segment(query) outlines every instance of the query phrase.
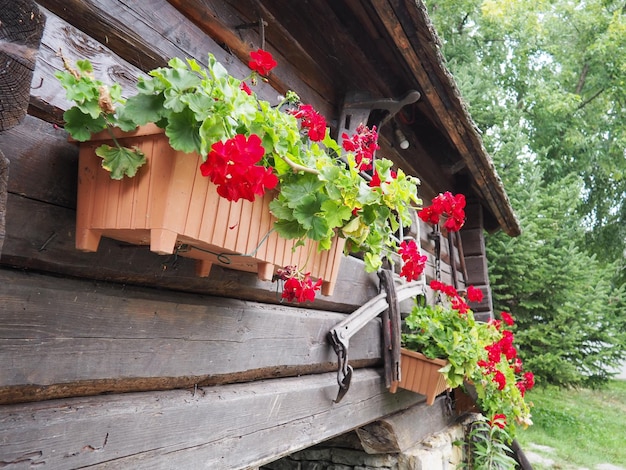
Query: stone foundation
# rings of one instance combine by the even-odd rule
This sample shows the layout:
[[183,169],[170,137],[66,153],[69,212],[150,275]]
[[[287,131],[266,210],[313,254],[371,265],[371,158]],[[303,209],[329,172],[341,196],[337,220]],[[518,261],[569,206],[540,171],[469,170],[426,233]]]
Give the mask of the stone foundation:
[[463,451],[462,446],[455,446],[454,441],[464,441],[464,426],[473,420],[471,414],[461,422],[452,425],[439,432],[430,435],[412,447],[399,453],[369,454],[362,450],[343,447],[335,442],[323,443],[315,447],[298,452],[262,467],[261,470],[449,470],[456,469],[463,459]]

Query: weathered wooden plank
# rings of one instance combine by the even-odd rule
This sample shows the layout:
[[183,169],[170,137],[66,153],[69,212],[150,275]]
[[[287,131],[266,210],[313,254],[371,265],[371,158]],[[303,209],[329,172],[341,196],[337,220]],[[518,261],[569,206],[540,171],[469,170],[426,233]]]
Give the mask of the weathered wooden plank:
[[27,116],[21,124],[8,131],[0,133],[0,147],[10,159],[10,177],[8,181],[8,192],[15,194],[19,194],[27,198],[47,202],[69,208],[76,208],[76,203],[78,152],[77,147],[67,141],[67,135],[65,131],[42,120]]
[[[429,435],[443,429],[455,421],[457,417],[450,412],[446,403],[447,397],[439,397],[432,406],[417,405],[364,426],[355,430],[365,451],[370,454],[383,453],[393,453],[404,452],[413,447]],[[420,427],[416,425],[419,421]]]
[[484,255],[486,250],[485,244],[484,229],[482,228],[466,228],[464,227],[460,234],[462,238],[463,245],[463,249],[465,256],[478,255],[476,256]]
[[81,467],[127,469],[165,469],[178,468],[237,469],[260,465],[363,425],[381,417],[407,408],[423,400],[420,395],[404,391],[394,394],[387,393],[380,372],[372,369],[361,369],[354,372],[351,388],[340,404],[333,403],[336,392],[335,374],[331,373],[292,378],[270,380],[246,384],[217,386],[191,391],[180,390],[161,392],[114,395],[0,407],[0,441],[2,445],[2,462],[7,469],[31,468],[37,464],[60,470]]
[[5,227],[6,217],[6,211],[8,192],[8,182],[9,160],[4,155],[0,147],[0,256],[2,252],[6,231]]
[[[0,269],[0,364],[0,403],[117,391],[133,391],[160,388],[177,388],[203,384],[227,383],[332,371],[337,369],[337,357],[325,338],[329,330],[344,319],[345,315],[285,306],[274,306],[237,300],[87,282]],[[381,365],[381,334],[379,321],[373,321],[351,339],[349,357],[355,367]]]
[[35,98],[48,106],[62,110],[66,109],[71,105],[65,98],[65,92],[54,75],[56,71],[64,69],[61,54],[72,64],[81,59],[89,59],[94,67],[94,72],[97,77],[106,83],[119,82],[126,91],[136,83],[137,77],[142,71],[128,62],[114,55],[106,45],[106,42],[100,43],[81,31],[73,27],[46,9],[40,8],[47,16],[46,26],[44,30],[39,53],[37,59],[30,94]]

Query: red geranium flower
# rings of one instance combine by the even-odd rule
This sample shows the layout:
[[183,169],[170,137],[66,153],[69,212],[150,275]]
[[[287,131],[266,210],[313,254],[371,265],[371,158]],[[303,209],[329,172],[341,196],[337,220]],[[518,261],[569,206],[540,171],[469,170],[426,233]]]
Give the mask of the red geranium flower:
[[418,280],[424,270],[427,260],[427,256],[422,256],[415,241],[411,240],[407,241],[405,239],[401,244],[398,252],[401,256],[403,263],[400,275],[408,281]]
[[310,276],[310,273],[307,273],[302,276],[297,276],[289,277],[285,282],[282,294],[282,298],[290,302],[295,301],[302,303],[308,301],[314,302],[315,296],[315,292],[319,290],[323,282],[322,279],[318,279],[314,284]]
[[239,134],[224,142],[219,141],[213,144],[206,161],[200,165],[200,170],[203,176],[209,177],[212,183],[216,184],[218,194],[230,201],[237,201],[241,198],[251,201],[257,196],[262,196],[266,189],[272,189],[278,185],[278,179],[272,169],[256,165],[261,159],[265,151],[261,144],[261,139],[254,134],[247,138],[243,134]]
[[498,390],[502,390],[505,388],[506,384],[506,378],[502,372],[500,371],[496,371],[492,380],[497,383],[498,387]]
[[502,320],[509,326],[511,326],[515,324],[514,320],[512,316],[506,312],[502,311],[500,315],[501,315]]
[[381,185],[381,180],[378,172],[376,171],[373,172],[372,179],[368,182],[369,186],[373,188],[376,187],[380,187]]
[[311,141],[323,141],[327,131],[327,125],[324,117],[314,109],[311,105],[305,104],[301,104],[296,111],[290,111],[296,118],[301,120],[301,127],[308,130],[308,136]]
[[250,54],[251,59],[248,64],[251,69],[257,72],[262,76],[266,76],[277,64],[270,53],[262,49],[258,49],[257,51],[251,51]]
[[504,414],[495,414],[491,420],[490,419],[489,424],[491,427],[496,426],[500,428],[500,429],[504,429],[506,426],[506,415]]
[[467,298],[469,302],[481,302],[483,299],[483,291],[473,286],[469,286],[467,289]]
[[452,195],[449,191],[436,196],[433,200],[431,205],[419,211],[418,215],[425,223],[438,224],[442,216],[447,217],[444,226],[450,233],[461,229],[465,221],[465,214],[464,210],[466,203],[464,194]]
[[367,126],[360,124],[353,135],[348,137],[347,133],[342,133],[342,146],[344,150],[355,153],[355,160],[358,171],[367,171],[371,170],[375,151],[379,149],[378,140],[378,134],[375,125],[370,130]]
[[524,384],[527,390],[529,390],[533,388],[535,384],[535,380],[534,375],[532,372],[526,372],[524,375]]
[[432,289],[436,291],[440,291],[447,296],[452,298],[454,297],[458,297],[458,291],[452,286],[436,280],[432,280],[429,285]]
[[241,81],[240,88],[240,89],[249,95],[252,95],[252,91],[247,84],[248,83],[242,82]]

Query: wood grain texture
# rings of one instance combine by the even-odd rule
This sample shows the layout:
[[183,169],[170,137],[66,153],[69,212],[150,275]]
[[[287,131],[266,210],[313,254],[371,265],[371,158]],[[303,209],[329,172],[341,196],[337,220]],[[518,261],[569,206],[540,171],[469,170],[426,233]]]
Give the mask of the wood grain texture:
[[[177,388],[203,384],[229,383],[336,370],[337,357],[326,339],[327,332],[346,317],[341,314],[283,306],[272,306],[251,302],[57,278],[0,268],[0,364],[0,403],[117,391],[138,391],[154,387]],[[380,321],[372,321],[351,340],[350,357],[356,367],[382,365]]]
[[0,440],[3,444],[1,461],[7,469],[19,469],[42,465],[60,470],[91,466],[95,468],[169,469],[174,468],[240,469],[261,465],[419,403],[422,399],[419,395],[408,393],[388,394],[379,370],[362,369],[354,372],[351,388],[340,404],[333,403],[337,387],[333,373],[263,381],[247,384],[208,387],[194,391],[179,390],[48,401],[34,404],[0,406]]
[[[446,397],[442,396],[436,399],[432,406],[417,405],[401,412],[386,417],[357,429],[356,432],[364,449],[371,454],[405,452],[417,444],[430,434],[442,430],[456,420],[456,416],[450,413],[446,404]],[[414,426],[418,421],[421,426]]]
[[0,61],[2,68],[0,75],[0,95],[2,99],[0,106],[0,131],[9,129],[20,123],[27,113],[30,85],[35,65],[35,59],[45,24],[45,16],[40,13],[34,1],[30,0],[0,0]]
[[5,237],[6,230],[5,226],[6,222],[6,210],[8,194],[8,183],[9,161],[4,155],[0,148],[0,254],[1,256]]

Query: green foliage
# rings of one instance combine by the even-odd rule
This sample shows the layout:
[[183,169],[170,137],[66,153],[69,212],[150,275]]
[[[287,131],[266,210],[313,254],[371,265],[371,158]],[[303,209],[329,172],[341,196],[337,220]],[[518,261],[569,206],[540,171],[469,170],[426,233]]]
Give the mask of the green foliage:
[[[507,431],[507,436],[515,436],[516,424],[526,427],[533,423],[530,419],[530,410],[518,386],[525,383],[521,376],[521,368],[516,371],[514,356],[509,357],[502,347],[505,335],[510,332],[503,329],[502,324],[480,322],[475,320],[473,313],[459,296],[447,293],[439,298],[435,305],[428,305],[424,297],[417,297],[415,306],[405,320],[402,336],[402,344],[404,348],[419,352],[432,359],[437,358],[444,359],[449,363],[439,370],[444,376],[449,387],[471,387],[479,408],[484,415],[493,419],[499,419],[499,426]],[[488,354],[488,348],[495,348],[497,354]],[[502,374],[502,380],[496,380],[495,374]]]
[[[354,153],[342,153],[338,144],[327,134],[321,142],[310,140],[291,111],[300,99],[291,91],[277,107],[242,89],[242,81],[230,75],[211,54],[206,68],[191,59],[184,61],[174,57],[167,66],[150,71],[148,77],[139,77],[137,93],[126,100],[122,99],[119,85],[108,87],[93,77],[91,64],[87,61],[79,61],[75,70],[66,63],[66,71],[56,74],[75,106],[65,113],[66,129],[78,140],[85,141],[95,132],[116,127],[126,131],[151,122],[163,128],[172,148],[187,153],[199,153],[205,161],[213,145],[231,139],[238,134],[259,136],[264,151],[261,164],[275,173],[279,182],[279,192],[269,207],[276,219],[274,228],[283,238],[296,239],[301,243],[306,238],[316,241],[321,250],[329,249],[336,234],[346,239],[346,250],[364,253],[366,269],[372,272],[380,268],[384,257],[397,250],[400,242],[395,235],[401,225],[410,226],[412,206],[421,204],[417,194],[418,180],[399,170],[392,176],[392,162],[378,157],[373,166],[383,184],[371,187],[358,170]],[[114,146],[103,145],[95,151],[102,159],[102,165],[114,179],[134,176],[147,159],[139,149],[121,147],[113,137]]]
[[490,425],[485,417],[481,415],[477,415],[476,421],[469,423],[465,446],[468,450],[466,460],[459,468],[470,470],[513,470],[517,468],[517,462],[511,456],[511,451],[508,445],[511,441],[511,439],[507,432],[496,425]]
[[137,148],[129,149],[122,147],[112,147],[108,145],[102,145],[96,149],[96,154],[103,159],[102,163],[102,167],[109,171],[112,179],[121,179],[125,176],[131,177],[135,176],[137,169],[145,163],[146,159],[144,153]]
[[526,208],[520,220],[525,233],[514,240],[501,234],[489,237],[488,248],[489,269],[496,308],[515,312],[517,320],[516,338],[519,342],[519,352],[526,366],[538,376],[538,383],[551,383],[561,385],[600,384],[610,378],[610,371],[618,364],[623,354],[624,334],[624,289],[611,284],[614,266],[603,264],[577,246],[574,240],[580,240],[581,227],[575,210],[570,206],[580,186],[578,181],[571,178],[549,186],[549,196],[543,191],[535,177],[513,201]]
[[537,374],[539,383],[551,382],[563,385],[598,384],[608,380],[612,367],[625,350],[626,317],[624,287],[626,280],[626,88],[626,15],[622,3],[612,0],[594,0],[589,2],[501,0],[425,0],[445,47],[443,52],[493,159],[522,224],[523,235],[513,240],[500,233],[487,239],[490,275],[496,309],[511,310],[518,320],[517,338],[525,364]]
[[406,332],[402,334],[402,343],[406,348],[420,352],[430,358],[445,358],[450,363],[442,370],[451,389],[461,386],[466,378],[472,377],[478,367],[477,362],[486,356],[484,347],[493,342],[496,336],[496,330],[483,323],[476,322],[471,312],[462,316],[455,310],[441,304],[433,305],[416,306],[405,320]]

